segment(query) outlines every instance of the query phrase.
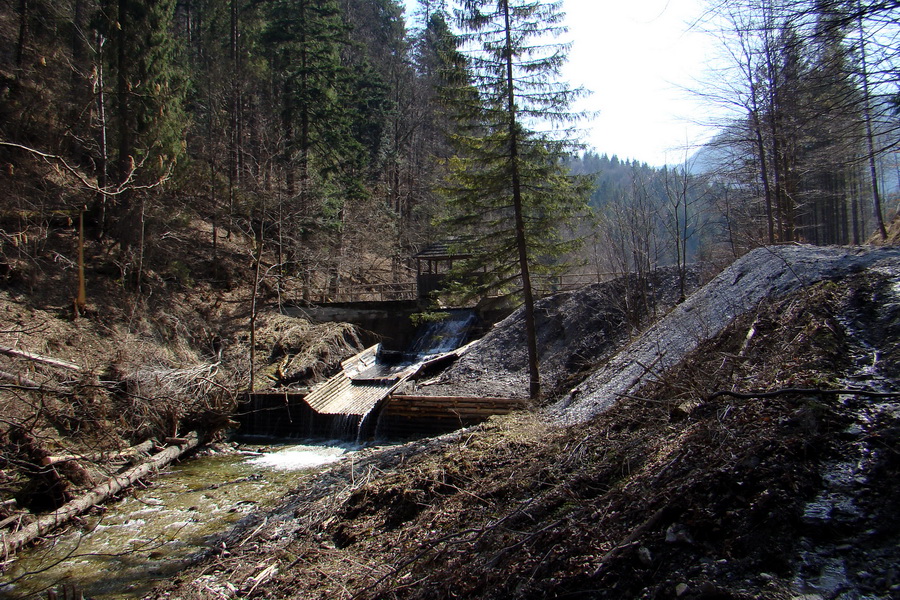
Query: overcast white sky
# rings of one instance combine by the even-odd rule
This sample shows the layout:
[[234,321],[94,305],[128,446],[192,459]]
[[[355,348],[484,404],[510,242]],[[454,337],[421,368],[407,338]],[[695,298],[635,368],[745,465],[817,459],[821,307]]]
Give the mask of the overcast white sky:
[[[564,0],[563,9],[567,13],[568,39],[574,42],[564,74],[570,84],[587,88],[593,92],[578,108],[600,112],[587,126],[585,141],[599,152],[642,161],[654,165],[679,163],[684,160],[684,145],[705,141],[712,132],[694,123],[706,121],[705,111],[694,97],[678,88],[691,86],[704,75],[706,58],[714,52],[715,43],[699,31],[690,31],[688,25],[702,13],[702,0]],[[416,0],[405,0],[409,17],[417,4]]]

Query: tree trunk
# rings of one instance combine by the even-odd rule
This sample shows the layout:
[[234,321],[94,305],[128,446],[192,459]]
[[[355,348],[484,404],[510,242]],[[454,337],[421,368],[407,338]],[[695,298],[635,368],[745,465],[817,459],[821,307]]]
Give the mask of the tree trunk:
[[755,141],[759,155],[760,176],[763,187],[765,202],[765,209],[767,225],[767,238],[770,245],[775,243],[775,235],[772,194],[768,171],[768,162],[766,156],[766,147],[762,133],[760,121],[756,107],[751,112],[754,124]]
[[104,193],[108,186],[108,159],[109,155],[108,144],[108,127],[107,123],[103,49],[106,42],[105,38],[98,32],[96,36],[97,53],[96,60],[97,79],[95,88],[96,93],[99,146],[98,186],[102,192],[97,194],[96,202],[98,206],[99,234],[100,239],[105,235],[107,226],[106,219],[106,213],[107,199]]
[[[887,240],[888,236],[882,214],[881,201],[879,190],[876,163],[874,138],[871,120],[870,95],[866,60],[865,45],[862,16],[859,19],[860,47],[860,53],[862,72],[864,117],[866,129],[866,137],[873,198],[873,210],[878,230],[882,240]],[[861,10],[861,1],[857,5]]]
[[22,68],[24,60],[25,45],[28,33],[29,5],[28,0],[20,0],[20,9],[19,7],[20,18],[18,38],[16,52],[16,65],[18,69]]
[[236,187],[239,183],[239,145],[240,141],[239,130],[240,109],[239,88],[240,65],[239,48],[239,28],[237,0],[231,0],[230,7],[230,40],[231,78],[229,132],[229,204],[228,227],[227,235],[229,240],[233,228],[234,210]]
[[530,276],[519,167],[519,148],[512,61],[512,42],[509,5],[507,0],[503,0],[504,22],[506,37],[505,58],[506,62],[507,96],[509,116],[510,156],[516,238],[523,289],[526,335],[526,343],[528,352],[529,382],[530,397],[537,400],[540,396],[540,378],[536,336],[536,329],[533,292]]
[[112,477],[86,494],[67,503],[52,513],[40,516],[37,520],[20,530],[6,537],[3,543],[5,556],[13,554],[30,542],[64,524],[76,516],[103,502],[134,483],[173,461],[200,444],[200,436],[194,432],[187,436],[183,444],[169,447],[153,456],[150,460],[123,473]]
[[51,465],[63,462],[78,461],[88,461],[95,462],[109,460],[114,460],[146,454],[153,450],[155,444],[152,439],[146,441],[121,451],[109,452],[100,452],[87,455],[68,455],[48,456],[45,462],[47,465]]
[[80,366],[70,362],[59,359],[52,358],[26,351],[3,346],[0,346],[0,353],[17,358],[21,358],[32,361],[60,368],[77,371],[81,370]]
[[255,384],[255,372],[256,366],[255,355],[256,333],[256,324],[258,312],[258,294],[260,282],[261,264],[264,240],[265,222],[265,203],[263,203],[260,212],[260,231],[257,241],[257,250],[255,260],[253,286],[251,300],[250,324],[249,373],[249,390],[252,394]]

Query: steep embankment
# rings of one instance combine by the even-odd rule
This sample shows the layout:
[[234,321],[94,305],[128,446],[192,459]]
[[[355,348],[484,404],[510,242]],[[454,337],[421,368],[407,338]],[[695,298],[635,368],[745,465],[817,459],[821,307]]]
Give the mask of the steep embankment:
[[899,277],[900,248],[888,247],[878,249],[794,246],[762,248],[752,251],[733,264],[618,353],[571,392],[569,397],[555,405],[555,412],[565,423],[583,421],[607,409],[621,396],[627,395],[681,361],[687,353],[718,334],[737,317],[752,310],[765,300],[775,299],[823,280],[839,280],[859,271],[885,269],[892,277]]
[[[877,251],[792,248],[766,252],[785,268],[756,272],[762,253],[739,262],[666,319],[655,327],[657,343],[664,344],[663,331],[683,332],[672,318],[721,315],[698,298],[712,299],[736,312],[692,333],[690,346],[666,345],[669,369],[658,360],[652,376],[617,400],[611,409],[592,416],[575,402],[578,417],[565,427],[536,415],[499,418],[473,430],[382,451],[377,450],[321,475],[314,483],[292,493],[280,509],[244,523],[244,529],[216,542],[220,552],[152,597],[157,598],[674,598],[895,598],[900,592],[895,566],[900,560],[900,523],[892,502],[900,491],[900,408],[897,397],[877,396],[878,391],[900,391],[900,259],[896,250]],[[715,393],[765,389],[741,396]],[[626,348],[612,358],[623,364]],[[639,337],[630,348],[644,348]]]
[[[541,378],[545,394],[551,397],[568,390],[572,383],[583,378],[600,362],[606,359],[633,335],[671,309],[677,303],[680,287],[674,269],[660,269],[641,281],[633,275],[587,286],[578,290],[556,294],[538,301],[535,310]],[[459,395],[513,397],[527,397],[529,388],[523,312],[521,308],[497,325],[483,338],[471,344],[460,360],[438,377],[426,382],[419,382],[415,392],[430,395]],[[699,275],[696,270],[688,270],[686,277],[686,287],[691,290],[697,288]]]
[[[632,296],[622,279],[543,299],[536,307],[542,378],[548,389],[567,393],[551,408],[556,418],[567,423],[582,422],[606,409],[621,396],[628,394],[677,363],[702,342],[715,336],[737,317],[757,307],[763,299],[780,297],[823,280],[838,279],[858,271],[896,264],[900,251],[896,247],[870,248],[783,246],[756,249],[739,259],[687,300],[669,311],[675,303],[673,282],[657,281],[651,287],[656,295],[652,305],[643,305]],[[440,377],[417,391],[437,395],[449,393],[490,396],[525,396],[528,388],[523,319],[520,310],[496,326],[486,337],[471,345],[467,353]],[[636,324],[661,316],[658,322],[637,335]]]

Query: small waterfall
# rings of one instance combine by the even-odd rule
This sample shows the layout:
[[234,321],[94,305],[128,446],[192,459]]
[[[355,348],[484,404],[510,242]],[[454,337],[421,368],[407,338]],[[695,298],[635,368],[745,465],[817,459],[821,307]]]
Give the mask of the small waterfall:
[[407,353],[419,357],[449,352],[458,348],[465,342],[476,319],[474,311],[470,310],[453,310],[447,318],[423,325],[417,333],[416,338]]
[[355,414],[341,414],[332,416],[332,420],[329,438],[336,440],[357,441],[359,429],[362,421],[365,417]]
[[239,418],[242,424],[241,433],[246,435],[294,438],[346,440],[362,443],[376,434],[382,406],[393,388],[415,372],[428,360],[458,348],[465,342],[476,320],[473,310],[452,310],[447,318],[422,325],[408,351],[401,353],[380,353],[373,347],[344,362],[344,370],[328,381],[321,384],[305,395],[289,391],[258,392],[251,395],[246,410]]

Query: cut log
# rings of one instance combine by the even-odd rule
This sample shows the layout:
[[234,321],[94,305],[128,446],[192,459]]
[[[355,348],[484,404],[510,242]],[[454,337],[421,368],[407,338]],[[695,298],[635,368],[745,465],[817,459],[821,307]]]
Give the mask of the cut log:
[[390,396],[382,412],[383,416],[404,416],[414,418],[459,418],[467,420],[483,420],[492,415],[499,415],[526,408],[528,404],[528,400],[516,398],[487,397],[435,396],[395,395]]
[[392,394],[390,399],[401,401],[413,401],[418,402],[422,401],[448,403],[459,402],[498,403],[524,405],[528,404],[529,400],[525,398],[495,397],[485,396],[445,396],[423,395],[397,394]]
[[0,371],[0,379],[14,382],[17,385],[29,388],[41,389],[41,385],[34,381],[21,375],[2,371]]
[[9,525],[21,521],[24,517],[26,513],[24,512],[19,512],[15,514],[0,521],[0,530],[5,528]]
[[63,462],[78,461],[99,462],[109,460],[109,461],[136,456],[149,453],[154,449],[155,445],[154,440],[148,440],[135,446],[120,451],[102,452],[81,455],[77,454],[53,456],[47,457],[44,462],[45,465],[51,465]]
[[110,478],[84,495],[72,500],[53,512],[39,517],[21,530],[11,534],[3,541],[4,555],[11,555],[35,539],[66,523],[74,517],[87,511],[144,477],[173,461],[200,444],[200,436],[194,432],[185,437],[185,443],[175,446],[171,446],[151,457],[148,461]]
[[45,364],[55,367],[77,371],[83,370],[80,366],[70,362],[59,359],[44,356],[34,353],[3,346],[0,346],[0,354],[11,356]]

